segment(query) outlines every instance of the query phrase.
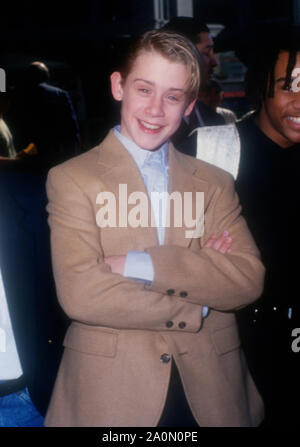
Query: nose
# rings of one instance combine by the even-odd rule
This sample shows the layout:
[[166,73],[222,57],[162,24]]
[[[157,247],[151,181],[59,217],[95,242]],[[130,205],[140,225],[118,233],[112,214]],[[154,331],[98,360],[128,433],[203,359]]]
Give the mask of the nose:
[[163,99],[161,96],[157,95],[153,95],[149,100],[147,107],[147,110],[146,110],[148,114],[149,115],[153,117],[160,117],[164,116],[164,108]]

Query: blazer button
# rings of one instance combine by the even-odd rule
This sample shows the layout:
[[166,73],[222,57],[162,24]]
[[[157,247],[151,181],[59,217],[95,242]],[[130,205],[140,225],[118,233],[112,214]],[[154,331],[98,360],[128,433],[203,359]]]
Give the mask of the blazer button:
[[185,291],[181,291],[180,293],[180,297],[184,297],[183,298],[188,296],[188,293]]
[[170,328],[172,327],[174,323],[172,322],[174,321],[167,321],[166,324],[167,327]]
[[175,290],[173,289],[168,289],[166,293],[168,294],[166,295],[174,295],[175,294]]
[[160,360],[163,363],[167,363],[169,362],[171,358],[169,354],[165,353],[161,355]]
[[180,329],[182,329],[186,327],[186,323],[182,321],[182,323],[181,321],[178,325]]

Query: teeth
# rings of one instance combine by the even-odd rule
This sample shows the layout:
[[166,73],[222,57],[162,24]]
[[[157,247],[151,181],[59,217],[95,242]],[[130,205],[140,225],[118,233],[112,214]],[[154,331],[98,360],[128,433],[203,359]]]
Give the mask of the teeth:
[[298,124],[300,124],[300,117],[297,117],[289,116],[288,119]]
[[145,127],[152,130],[156,130],[160,128],[162,126],[157,125],[153,125],[149,123],[147,123],[144,121],[140,120],[140,121],[144,127]]

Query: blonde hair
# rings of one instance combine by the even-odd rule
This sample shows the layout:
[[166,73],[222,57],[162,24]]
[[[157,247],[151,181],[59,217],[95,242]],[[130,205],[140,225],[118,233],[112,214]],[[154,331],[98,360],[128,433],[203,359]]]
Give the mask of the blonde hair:
[[135,61],[140,54],[146,51],[148,52],[155,51],[159,53],[164,57],[173,62],[179,62],[185,65],[186,68],[189,72],[190,78],[189,85],[187,89],[187,95],[189,100],[192,100],[198,96],[200,85],[201,76],[200,71],[200,56],[196,47],[185,37],[172,31],[158,30],[152,30],[143,34],[130,45],[119,69],[124,82],[131,71]]

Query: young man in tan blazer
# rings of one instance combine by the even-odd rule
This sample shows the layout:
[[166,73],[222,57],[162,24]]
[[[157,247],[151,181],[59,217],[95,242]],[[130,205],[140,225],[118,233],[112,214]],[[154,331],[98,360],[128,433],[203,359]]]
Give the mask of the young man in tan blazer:
[[[64,342],[65,349],[46,420],[47,426],[256,426],[262,421],[263,405],[248,370],[240,345],[234,311],[258,298],[262,290],[264,271],[258,251],[243,219],[231,176],[215,167],[177,152],[168,140],[178,127],[183,116],[191,112],[199,89],[200,77],[197,53],[186,38],[166,31],[145,32],[131,48],[124,65],[110,76],[114,99],[122,102],[120,128],[113,129],[99,146],[51,170],[49,174],[47,187],[48,193],[54,271],[60,304],[72,320]],[[155,193],[168,192],[157,201]],[[197,220],[187,219],[196,211]],[[200,226],[204,216],[204,229]],[[203,198],[203,214],[200,205]]]

